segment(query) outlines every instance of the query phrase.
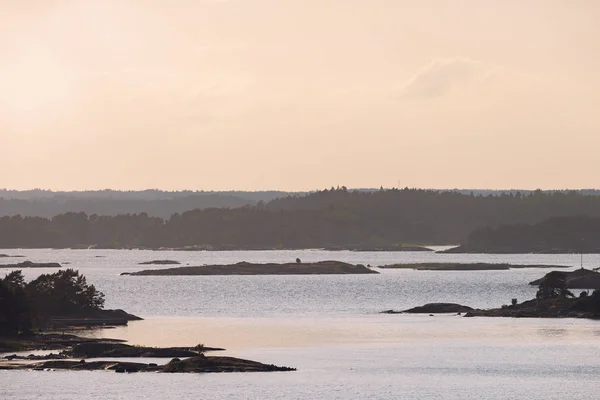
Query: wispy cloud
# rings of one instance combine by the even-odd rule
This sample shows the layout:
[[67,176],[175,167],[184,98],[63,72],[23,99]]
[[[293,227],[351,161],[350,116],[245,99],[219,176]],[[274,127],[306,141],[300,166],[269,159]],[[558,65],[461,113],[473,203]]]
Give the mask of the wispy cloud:
[[401,90],[402,96],[409,98],[431,98],[443,96],[455,89],[480,82],[491,78],[495,76],[500,68],[488,65],[482,62],[468,58],[436,59],[419,69],[415,75],[403,85]]

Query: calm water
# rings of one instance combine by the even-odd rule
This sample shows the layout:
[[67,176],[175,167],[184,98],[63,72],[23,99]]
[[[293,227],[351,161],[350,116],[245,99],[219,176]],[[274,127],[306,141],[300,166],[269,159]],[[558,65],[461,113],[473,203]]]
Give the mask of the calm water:
[[[137,345],[191,345],[199,343],[228,348],[226,354],[299,368],[295,373],[274,373],[182,375],[49,372],[0,371],[0,397],[14,399],[41,398],[47,399],[140,398],[180,399],[194,396],[199,398],[382,399],[524,399],[593,398],[600,387],[600,322],[581,320],[560,320],[467,318],[443,316],[378,315],[379,310],[402,309],[434,301],[452,301],[476,307],[490,307],[510,303],[511,298],[530,299],[536,291],[526,283],[543,275],[546,270],[530,269],[505,271],[445,272],[401,270],[381,270],[381,275],[317,276],[131,277],[118,274],[148,268],[137,263],[155,259],[174,259],[190,265],[240,262],[288,262],[300,257],[304,262],[333,259],[376,266],[393,263],[434,261],[493,262],[579,266],[578,255],[449,255],[422,253],[369,253],[306,251],[226,252],[194,252],[22,250],[4,250],[0,253],[26,255],[29,260],[41,262],[57,261],[79,270],[106,295],[108,308],[122,308],[147,319],[122,328],[87,332],[94,336],[124,338]],[[583,262],[589,267],[600,265],[600,255],[586,255]],[[52,270],[25,269],[27,279]],[[0,263],[25,260],[3,258]]]

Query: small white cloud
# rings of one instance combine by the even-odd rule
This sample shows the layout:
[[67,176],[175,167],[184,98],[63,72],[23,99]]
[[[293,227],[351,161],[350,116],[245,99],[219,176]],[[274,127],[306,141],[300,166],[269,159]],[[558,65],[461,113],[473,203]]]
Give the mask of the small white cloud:
[[420,69],[403,87],[401,92],[403,96],[411,98],[429,98],[440,97],[457,88],[483,81],[494,77],[499,68],[489,66],[481,62],[467,58],[453,58],[451,59],[438,59],[434,60]]

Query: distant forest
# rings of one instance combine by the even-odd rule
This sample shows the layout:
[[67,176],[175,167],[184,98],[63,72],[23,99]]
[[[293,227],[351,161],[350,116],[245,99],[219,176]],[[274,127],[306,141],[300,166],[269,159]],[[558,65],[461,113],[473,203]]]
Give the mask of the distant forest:
[[168,248],[203,245],[219,248],[315,248],[361,244],[375,246],[401,244],[456,244],[474,242],[472,232],[483,227],[495,228],[512,224],[534,224],[552,217],[586,215],[600,218],[600,197],[576,192],[548,192],[536,191],[525,194],[514,192],[497,195],[477,195],[458,192],[409,189],[398,190],[352,191],[343,187],[301,195],[294,195],[236,208],[208,208],[176,213],[168,218],[153,217],[147,213],[124,214],[115,216],[69,212],[49,218],[13,216],[0,217],[0,247],[83,247],[93,245],[105,248]]
[[554,217],[535,224],[522,224],[503,225],[496,228],[488,227],[477,229],[469,235],[466,243],[458,248],[450,250],[451,252],[488,253],[600,253],[600,218],[596,217],[580,216],[578,217]]
[[146,213],[151,216],[168,218],[173,214],[197,209],[212,208],[234,208],[256,204],[260,201],[269,201],[275,198],[289,195],[289,193],[276,191],[245,192],[241,191],[217,192],[201,192],[187,191],[169,192],[156,190],[134,191],[116,191],[112,190],[69,192],[55,192],[42,190],[20,191],[0,190],[0,216],[7,216],[18,215],[50,218],[59,214],[71,212],[83,212],[88,214],[107,215],[114,215],[133,213]]
[[[309,192],[257,191],[163,191],[159,190],[125,191],[107,190],[60,192],[38,189],[23,191],[0,189],[0,216],[14,216],[50,218],[60,214],[71,212],[83,212],[90,215],[114,216],[124,214],[146,213],[150,216],[168,219],[174,214],[198,209],[215,208],[235,208],[257,205],[259,201],[266,202],[279,198],[308,195]],[[455,189],[440,191],[480,196],[496,196],[521,194],[528,195],[533,191],[505,190],[501,191],[487,190]],[[599,190],[580,190],[578,194],[589,195],[600,195]],[[373,192],[378,190],[366,188],[352,190],[360,192]]]

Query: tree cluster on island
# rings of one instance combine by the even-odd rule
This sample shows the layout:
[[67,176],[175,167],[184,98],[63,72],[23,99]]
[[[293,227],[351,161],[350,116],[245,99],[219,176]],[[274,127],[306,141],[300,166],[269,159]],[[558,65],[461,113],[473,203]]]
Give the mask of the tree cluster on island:
[[81,315],[102,309],[104,305],[104,294],[97,290],[94,286],[87,283],[86,278],[77,271],[72,269],[66,269],[50,274],[43,274],[30,282],[26,282],[20,269],[8,273],[0,282],[0,335],[9,336],[21,333],[28,333],[33,330],[46,328],[49,324],[52,317]]
[[[485,226],[492,230],[504,225],[519,224],[535,224],[556,216],[573,218],[584,214],[590,216],[593,226],[600,225],[593,217],[600,217],[600,197],[573,192],[533,192],[527,195],[516,193],[482,196],[453,192],[409,189],[369,191],[351,191],[341,187],[300,196],[291,196],[244,207],[199,209],[175,214],[166,219],[151,216],[146,213],[125,214],[114,216],[70,212],[47,218],[13,216],[0,218],[0,247],[86,247],[92,245],[105,248],[174,248],[203,245],[219,248],[303,248],[342,247],[351,245],[386,246],[402,243],[451,244],[475,242],[491,235],[485,230],[474,231]],[[573,226],[573,232],[580,228]]]

